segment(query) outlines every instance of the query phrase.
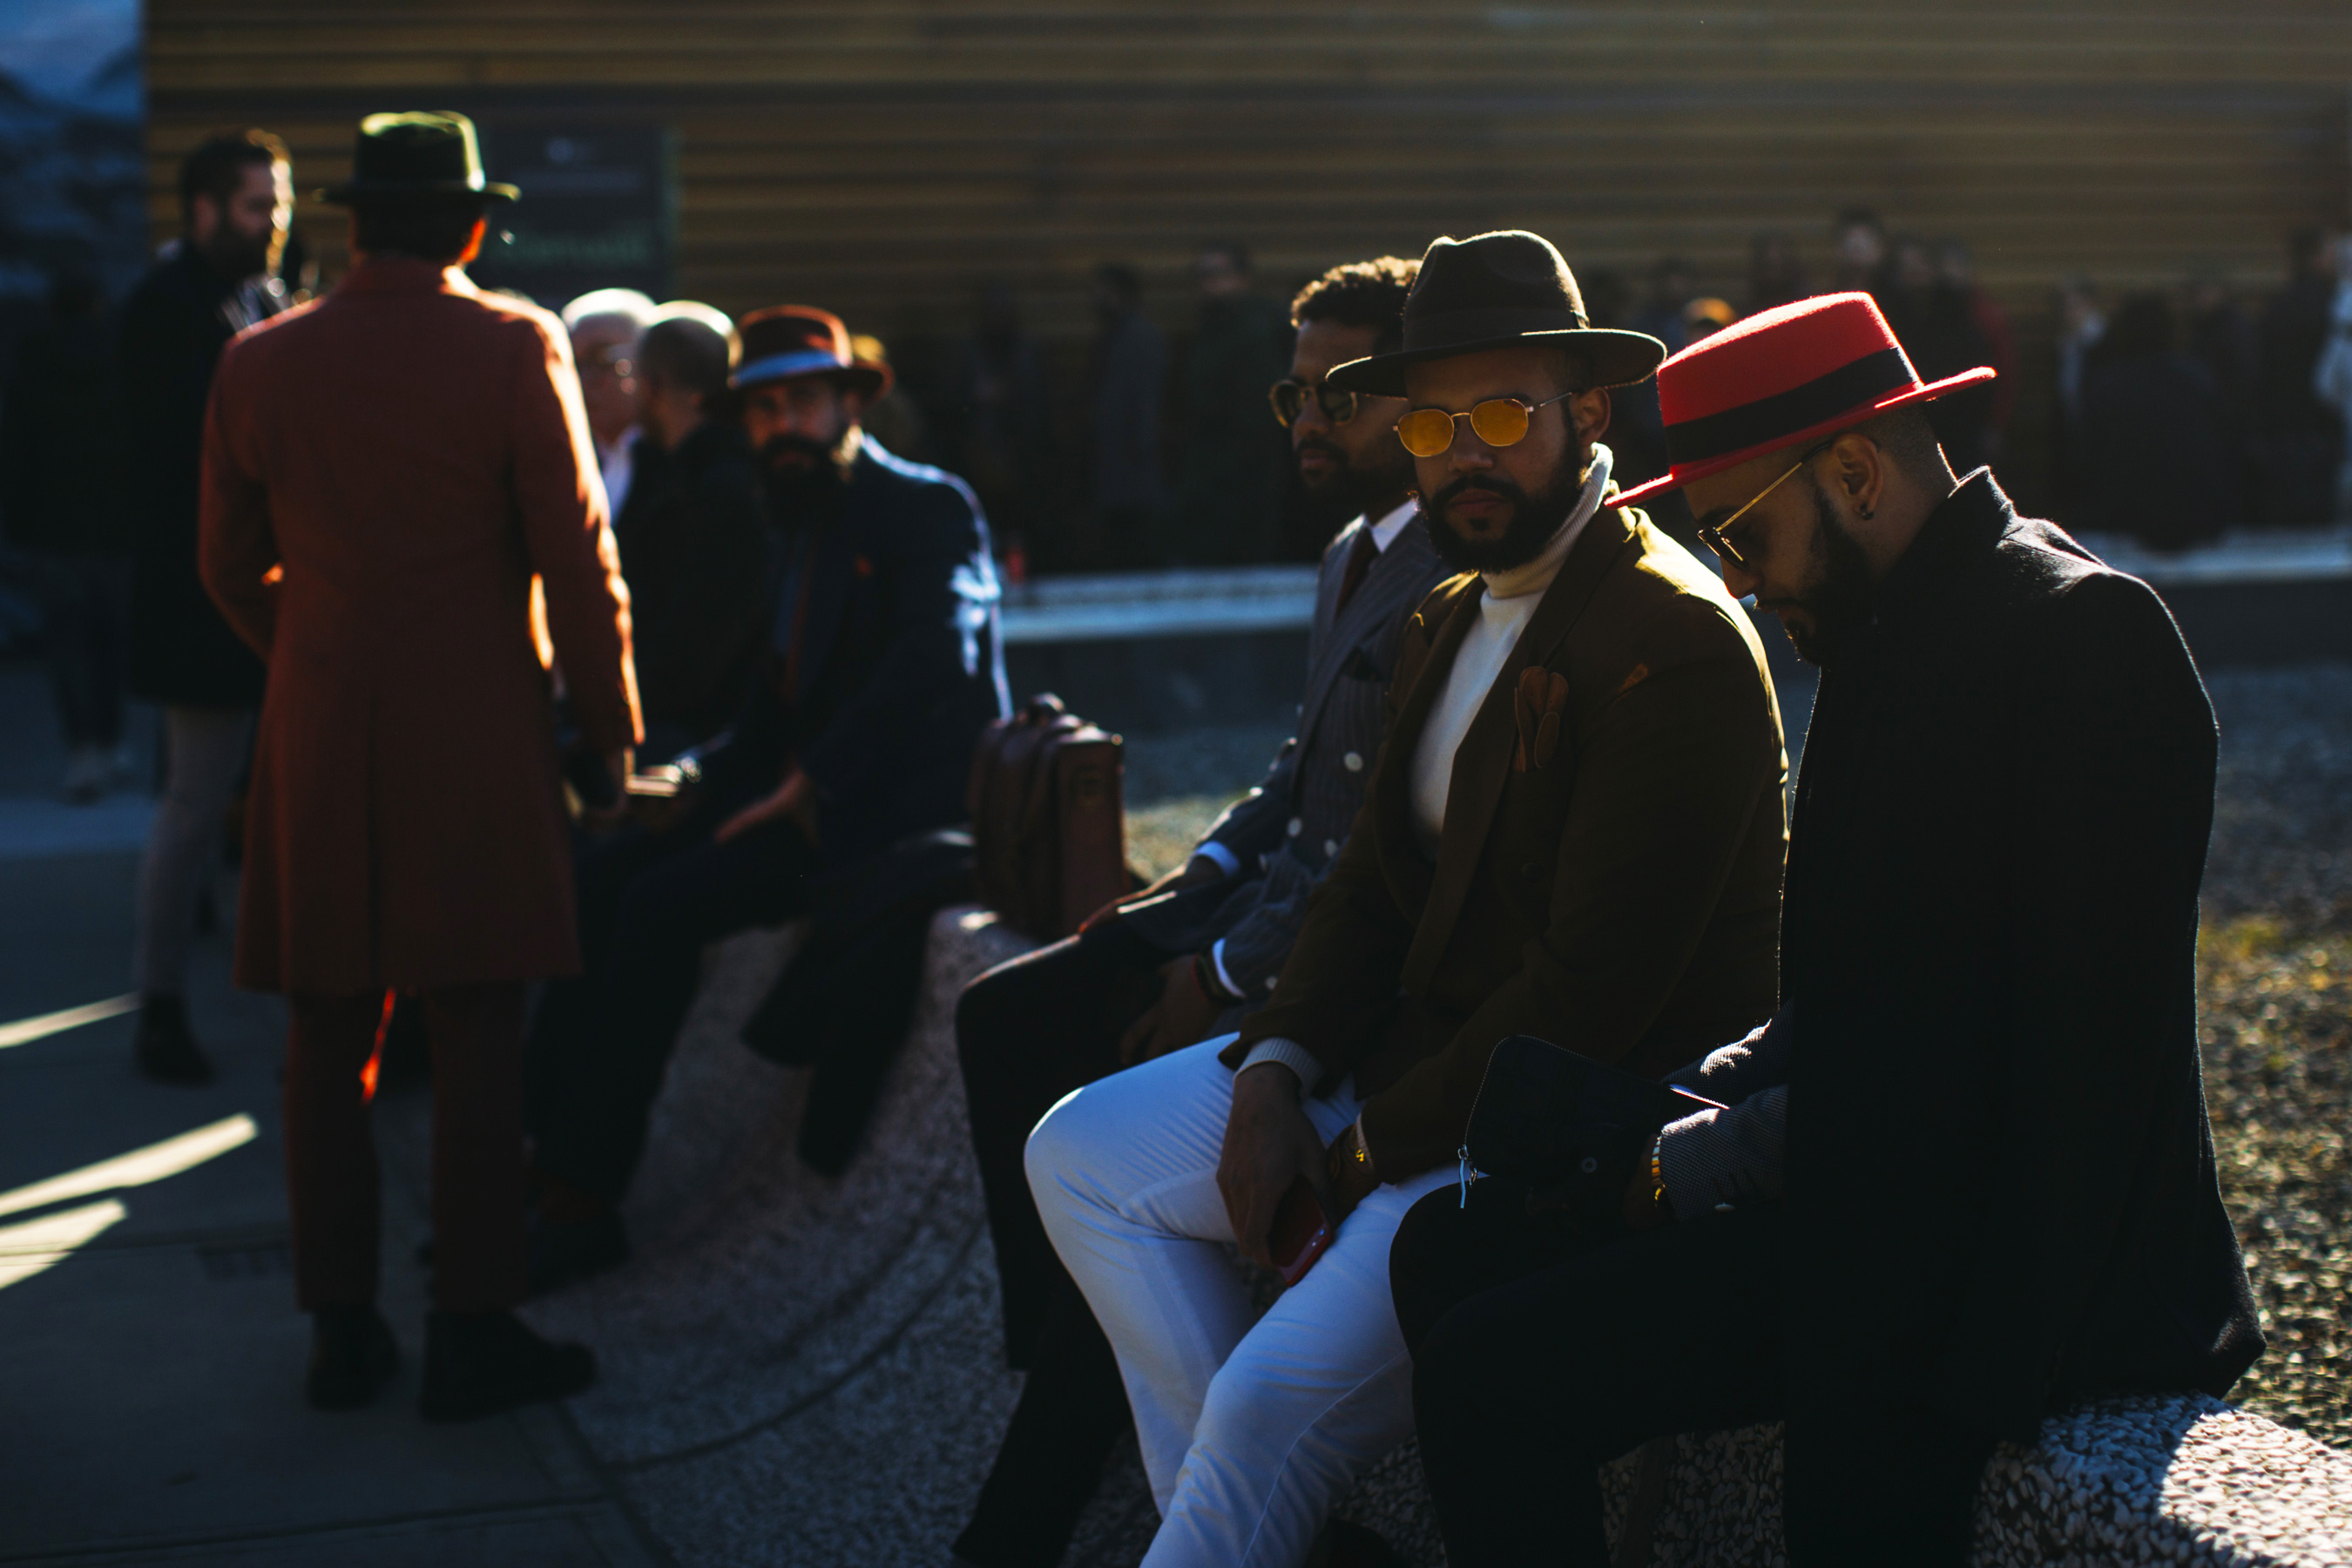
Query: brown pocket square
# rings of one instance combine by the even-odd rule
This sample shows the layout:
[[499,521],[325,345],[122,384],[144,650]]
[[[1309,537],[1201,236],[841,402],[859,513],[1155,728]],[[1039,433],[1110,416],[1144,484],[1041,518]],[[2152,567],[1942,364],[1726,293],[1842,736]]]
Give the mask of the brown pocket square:
[[1533,667],[1522,671],[1514,692],[1514,711],[1518,738],[1513,766],[1515,772],[1527,773],[1531,762],[1538,770],[1548,764],[1557,751],[1570,685],[1562,674]]

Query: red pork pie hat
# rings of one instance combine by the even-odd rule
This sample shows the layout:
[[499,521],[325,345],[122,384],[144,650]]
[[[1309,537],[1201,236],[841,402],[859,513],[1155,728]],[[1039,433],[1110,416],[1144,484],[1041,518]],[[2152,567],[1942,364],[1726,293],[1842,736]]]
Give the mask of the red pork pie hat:
[[1801,300],[1751,315],[1665,360],[1656,374],[1671,470],[1667,475],[1620,494],[1612,504],[1625,505],[1732,468],[1761,454],[1814,440],[1889,411],[1930,400],[1995,377],[1995,369],[1981,366],[1924,384],[1869,294],[1851,291]]

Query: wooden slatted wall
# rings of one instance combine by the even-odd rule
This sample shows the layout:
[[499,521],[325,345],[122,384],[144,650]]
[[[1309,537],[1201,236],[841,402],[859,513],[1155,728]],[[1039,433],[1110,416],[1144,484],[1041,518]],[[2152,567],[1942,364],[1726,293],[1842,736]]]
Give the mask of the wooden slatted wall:
[[[1823,0],[1799,5],[1304,5],[1246,0],[1122,5],[1108,0],[701,1],[428,0],[365,8],[305,0],[148,0],[154,216],[169,230],[173,162],[205,129],[258,121],[289,137],[305,188],[342,174],[355,118],[377,108],[456,107],[484,115],[574,112],[676,128],[682,189],[678,289],[734,310],[788,298],[822,302],[887,337],[957,328],[981,279],[1009,279],[1049,332],[1082,332],[1087,268],[1107,258],[1142,267],[1155,310],[1173,327],[1189,319],[1185,268],[1203,240],[1231,235],[1253,244],[1269,287],[1284,288],[1334,261],[1386,250],[1415,255],[1433,234],[1524,225],[1552,237],[1577,264],[1637,274],[1665,252],[1691,257],[1703,284],[1736,297],[1753,231],[1787,228],[1823,276],[1831,213],[1853,201],[1877,205],[1895,226],[1971,242],[1984,279],[2017,317],[2028,353],[2047,331],[2051,283],[2073,270],[2117,287],[2176,284],[2193,268],[2221,268],[2251,290],[2275,281],[2291,226],[2346,220],[2352,5],[2335,0],[2070,0],[2043,4]],[[303,229],[334,271],[341,241],[336,215],[307,210]]]

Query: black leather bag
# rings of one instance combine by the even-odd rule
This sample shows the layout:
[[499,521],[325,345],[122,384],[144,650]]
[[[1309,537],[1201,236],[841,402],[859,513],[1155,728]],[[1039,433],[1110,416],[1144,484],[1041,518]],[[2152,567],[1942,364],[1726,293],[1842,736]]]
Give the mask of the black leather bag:
[[1664,1125],[1718,1103],[1632,1074],[1528,1035],[1501,1039],[1493,1050],[1472,1110],[1461,1154],[1465,1183],[1475,1174],[1507,1175],[1525,1182],[1548,1198],[1559,1200],[1582,1223],[1604,1227],[1619,1222],[1624,1193]]

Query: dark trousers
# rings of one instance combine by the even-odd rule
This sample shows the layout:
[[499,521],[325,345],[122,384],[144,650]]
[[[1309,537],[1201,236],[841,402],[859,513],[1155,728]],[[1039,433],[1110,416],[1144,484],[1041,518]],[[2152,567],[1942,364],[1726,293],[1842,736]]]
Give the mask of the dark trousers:
[[130,589],[127,563],[115,558],[38,552],[32,555],[43,615],[43,642],[61,732],[68,745],[113,748],[122,740],[128,673]]
[[792,822],[771,822],[721,844],[709,837],[714,811],[660,835],[631,826],[587,845],[578,863],[578,896],[583,973],[549,985],[530,1036],[529,1121],[539,1170],[586,1193],[617,1204],[643,1154],[649,1115],[677,1036],[698,984],[702,949],[712,941],[754,927],[782,924],[805,912],[816,851]]
[[[1493,1178],[1475,1184],[1467,1207],[1449,1187],[1411,1210],[1391,1248],[1391,1278],[1402,1326],[1414,1355],[1415,1411],[1424,1468],[1454,1568],[1544,1562],[1606,1567],[1598,1467],[1655,1436],[1748,1425],[1787,1416],[1780,1316],[1782,1217],[1778,1205],[1706,1215],[1641,1236],[1591,1240],[1527,1211],[1525,1187]],[[1969,1561],[1976,1492],[1992,1441],[1909,1411],[1870,1421],[1788,1422],[1782,1507],[1790,1560],[1797,1567],[1850,1563],[1964,1564]]]
[[[511,1307],[524,1299],[525,1162],[522,1102],[522,1055],[526,986],[518,982],[427,989],[420,996],[435,1060],[431,1207],[436,1249],[434,1274],[435,1304],[447,1311],[479,1311]],[[381,1227],[379,1173],[362,1077],[383,1014],[382,996],[293,996],[283,1106],[298,1297],[301,1308],[372,1303],[378,1289]]]
[[970,1522],[953,1550],[982,1568],[1048,1568],[1059,1562],[1109,1453],[1132,1422],[1111,1347],[1043,1231],[1026,1180],[1023,1152],[1030,1131],[1063,1096],[1118,1068],[1118,1038],[1160,994],[1163,954],[1116,921],[990,971],[966,989],[958,1005],[958,1047],[1003,1292],[1008,1361],[1029,1373],[1011,1425]]

